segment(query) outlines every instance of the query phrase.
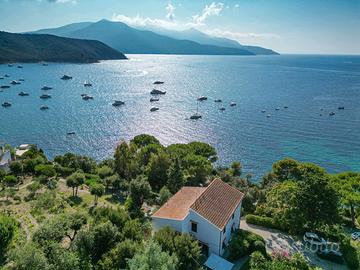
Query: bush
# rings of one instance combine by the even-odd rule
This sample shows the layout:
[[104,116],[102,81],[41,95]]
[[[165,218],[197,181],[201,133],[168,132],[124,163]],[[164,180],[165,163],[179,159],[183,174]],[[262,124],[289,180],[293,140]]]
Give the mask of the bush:
[[356,270],[360,269],[359,255],[356,248],[355,247],[351,245],[351,242],[349,237],[344,237],[341,242],[340,245],[340,249],[343,254],[345,262],[350,269]]
[[265,247],[265,243],[264,239],[260,236],[250,232],[242,230],[237,230],[233,235],[229,243],[228,249],[229,253],[228,259],[232,261],[234,261],[240,258],[250,254],[255,251],[259,251],[265,255],[266,254]]
[[14,235],[16,229],[18,225],[15,219],[10,216],[8,216],[4,214],[0,214],[0,260],[4,251],[7,247],[8,245],[11,241]]
[[56,175],[56,172],[53,166],[54,165],[46,164],[48,165],[42,164],[35,166],[35,174],[39,176],[40,175],[46,176],[48,177],[52,177]]
[[261,226],[269,228],[280,229],[281,229],[279,225],[277,224],[276,223],[273,218],[260,216],[249,214],[247,215],[246,216],[246,221],[247,223]]

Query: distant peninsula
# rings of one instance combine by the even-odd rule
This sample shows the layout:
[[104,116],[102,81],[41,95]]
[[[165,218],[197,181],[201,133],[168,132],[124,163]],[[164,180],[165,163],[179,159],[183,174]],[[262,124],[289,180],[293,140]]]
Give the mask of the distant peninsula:
[[47,34],[19,34],[4,32],[0,31],[0,63],[19,62],[39,62],[43,61],[50,62],[86,63],[92,63],[104,60],[127,59],[124,54],[99,41],[93,40],[86,40],[71,38],[60,37]]
[[138,29],[121,22],[117,22],[105,20],[101,20],[97,22],[87,22],[75,23],[56,28],[38,30],[30,33],[37,34],[50,34],[65,37],[94,40],[98,40],[117,50],[127,54],[167,54],[190,55],[277,55],[278,53],[269,49],[256,46],[245,46],[233,40],[211,36],[194,29],[190,29],[185,31],[172,31],[159,28],[149,28]]

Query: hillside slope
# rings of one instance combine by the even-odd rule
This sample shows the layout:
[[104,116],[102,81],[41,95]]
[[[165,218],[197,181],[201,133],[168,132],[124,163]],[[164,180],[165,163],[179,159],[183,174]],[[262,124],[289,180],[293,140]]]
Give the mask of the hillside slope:
[[60,37],[51,35],[27,34],[17,34],[5,32],[0,32],[0,63],[13,62],[37,62],[41,61],[54,62],[64,62],[87,63],[96,62],[100,60],[122,59],[126,59],[125,55],[106,45],[98,41],[90,40],[84,40]]

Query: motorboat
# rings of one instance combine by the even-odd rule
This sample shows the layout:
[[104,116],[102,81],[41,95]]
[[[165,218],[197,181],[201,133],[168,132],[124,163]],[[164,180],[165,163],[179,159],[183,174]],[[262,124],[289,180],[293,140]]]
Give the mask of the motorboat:
[[165,95],[166,93],[166,91],[156,90],[158,89],[153,89],[150,93],[150,94],[155,95]]
[[26,80],[22,78],[21,78],[17,81],[24,82]]
[[43,90],[50,90],[54,88],[48,86],[44,86],[40,89]]
[[155,102],[159,101],[159,98],[150,98],[150,102]]
[[90,82],[86,81],[84,83],[85,88],[86,87],[91,87],[92,85]]
[[269,114],[265,117],[270,118],[272,116]]
[[87,101],[88,100],[93,100],[93,97],[88,95],[86,95],[82,97],[82,99]]
[[216,99],[215,102],[217,103],[221,103],[223,101],[220,99]]
[[13,65],[12,64],[8,64],[8,67],[13,67]]
[[2,102],[2,107],[10,107],[12,104],[8,102],[4,102],[3,104]]
[[0,88],[5,89],[10,88],[10,86],[8,85],[3,85],[1,86],[0,87]]
[[225,111],[225,107],[222,107],[218,110],[222,111]]
[[18,66],[17,67],[17,68],[22,69],[24,67],[20,65]]
[[331,112],[330,111],[329,116],[334,116],[335,114],[335,112]]
[[274,109],[277,111],[281,109],[278,107]]
[[43,63],[42,66],[48,66],[48,64],[47,63]]
[[29,93],[23,92],[23,91],[18,94],[20,96],[29,96]]
[[236,106],[237,104],[235,102],[231,102],[230,105],[232,107]]
[[120,106],[125,104],[125,102],[117,100],[116,99],[112,105],[115,106]]
[[267,111],[264,109],[260,112],[265,113]]
[[11,77],[7,74],[5,74],[4,77],[6,78]]
[[207,100],[207,97],[203,96],[200,97],[199,96],[197,100],[199,101],[203,101]]
[[152,84],[157,85],[164,84],[164,81],[156,81]]
[[47,110],[50,108],[48,106],[44,105],[43,104],[40,108],[40,110]]
[[339,105],[338,110],[344,110],[346,108],[344,106],[340,106]]
[[67,132],[67,135],[75,135],[75,132],[71,131],[73,132]]
[[153,107],[149,110],[152,112],[159,110],[159,108],[157,107]]
[[287,109],[288,109],[288,106],[285,106],[282,108]]
[[13,80],[9,83],[13,85],[17,85],[22,84],[20,82]]
[[51,95],[45,94],[44,94],[39,97],[42,99],[47,99],[51,98]]
[[73,78],[73,77],[66,75],[64,75],[60,78],[63,80],[69,80]]

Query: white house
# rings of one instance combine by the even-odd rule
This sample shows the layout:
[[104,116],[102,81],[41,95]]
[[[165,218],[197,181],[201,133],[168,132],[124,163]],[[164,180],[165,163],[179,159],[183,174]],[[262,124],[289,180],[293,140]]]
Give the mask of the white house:
[[206,187],[184,187],[172,197],[157,211],[152,216],[153,229],[158,230],[163,227],[168,226],[181,233],[188,233],[194,236],[202,245],[205,253],[210,254],[222,255],[227,244],[230,239],[231,233],[240,226],[240,214],[241,204],[244,194],[235,188],[224,182],[219,179],[215,179]]

